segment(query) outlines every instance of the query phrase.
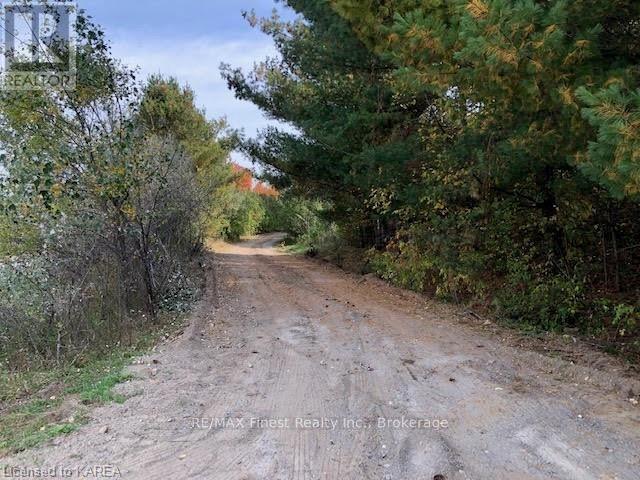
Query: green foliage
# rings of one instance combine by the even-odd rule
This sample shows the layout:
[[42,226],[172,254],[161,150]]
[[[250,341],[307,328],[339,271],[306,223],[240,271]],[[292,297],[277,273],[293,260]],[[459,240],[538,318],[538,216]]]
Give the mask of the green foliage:
[[330,220],[332,210],[329,204],[323,201],[306,199],[288,192],[280,196],[264,198],[266,215],[260,230],[266,232],[276,231],[288,233],[289,237],[286,241],[288,250],[293,253],[319,257],[332,262],[346,270],[361,273],[366,273],[366,263],[365,253],[362,248],[354,247],[346,240],[347,233],[337,224]]
[[326,211],[326,207],[322,202],[309,200],[296,196],[287,194],[277,197],[265,197],[263,201],[266,213],[261,227],[261,231],[266,232],[273,232],[278,231],[287,233],[293,238],[299,240],[304,239],[305,243],[310,243],[311,239],[320,234],[320,232],[327,229],[327,222],[322,217]]
[[266,233],[273,232],[284,232],[291,233],[290,219],[294,216],[289,202],[280,197],[268,197],[263,200],[265,211],[264,217],[260,226],[260,232]]
[[39,246],[39,236],[36,228],[32,225],[27,225],[13,222],[11,217],[0,212],[0,259],[15,255],[20,255],[29,252],[35,252]]
[[511,321],[550,330],[560,330],[565,327],[575,327],[581,322],[580,316],[585,314],[586,299],[584,290],[585,286],[583,280],[559,276],[551,277],[544,277],[543,281],[535,277],[525,265],[515,264],[511,269],[507,284],[496,295],[494,303],[499,314]]
[[416,232],[414,238],[423,235],[421,241],[399,241],[388,244],[383,252],[372,248],[368,253],[368,257],[372,271],[381,277],[401,287],[421,292],[433,294],[443,299],[459,301],[463,298],[482,294],[484,285],[481,278],[475,274],[476,270],[470,262],[475,259],[475,255],[462,256],[451,258],[452,252],[438,251],[438,238],[425,238],[425,229],[420,226],[416,226],[412,228]]
[[0,404],[3,414],[0,418],[0,453],[17,452],[37,446],[49,439],[75,431],[88,420],[87,405],[99,405],[111,402],[121,402],[126,399],[113,391],[113,387],[132,378],[125,370],[133,358],[146,352],[166,335],[173,334],[184,325],[172,317],[167,317],[160,327],[149,332],[141,331],[136,332],[134,346],[113,346],[106,352],[90,354],[76,358],[75,364],[33,366],[30,370],[10,371],[0,362]]
[[270,129],[242,145],[247,153],[264,165],[269,178],[299,195],[328,204],[327,219],[336,223],[346,245],[371,249],[369,259],[375,271],[403,286],[457,300],[476,299],[492,304],[504,317],[548,328],[577,325],[589,329],[597,317],[605,329],[615,328],[614,319],[597,315],[599,298],[615,297],[637,307],[640,231],[634,218],[638,208],[638,131],[640,36],[640,3],[630,0],[605,1],[407,0],[287,0],[301,18],[288,24],[277,18],[249,20],[274,38],[283,61],[266,61],[249,74],[225,66],[223,73],[239,98],[254,102],[272,117],[296,126],[296,134]]
[[[375,212],[368,204],[373,189],[405,182],[413,169],[412,154],[418,148],[415,127],[419,109],[409,107],[413,114],[406,118],[405,109],[395,104],[391,88],[386,85],[385,77],[390,66],[368,51],[352,33],[348,24],[343,21],[322,2],[288,2],[308,15],[312,23],[299,22],[289,25],[275,18],[259,22],[262,29],[273,36],[283,56],[283,62],[267,61],[248,76],[227,66],[223,72],[229,84],[241,99],[253,101],[270,115],[296,125],[303,136],[272,129],[265,131],[262,141],[246,141],[243,146],[245,151],[266,166],[267,178],[279,188],[294,184],[292,194],[303,195],[337,205],[330,218],[334,221],[352,223],[353,216],[369,219]],[[406,169],[397,167],[400,162],[406,162]]]
[[434,273],[433,265],[424,255],[420,253],[416,256],[413,252],[408,252],[403,249],[403,254],[401,259],[399,255],[395,255],[389,251],[381,252],[374,250],[369,251],[369,260],[372,271],[382,278],[389,281],[394,284],[402,287],[420,292],[428,291],[428,287],[435,284],[433,277]]
[[637,198],[640,193],[640,90],[630,91],[623,89],[620,84],[614,84],[596,93],[592,93],[585,87],[578,88],[577,95],[588,107],[583,109],[583,115],[598,132],[597,140],[589,142],[588,154],[580,158],[582,168],[588,176],[608,189],[612,195],[618,198],[629,196]]
[[618,333],[621,337],[637,335],[638,328],[640,327],[640,309],[636,306],[626,304],[622,303],[615,306],[614,311],[613,325],[618,329]]
[[175,78],[166,79],[160,76],[153,76],[148,80],[140,108],[140,121],[149,132],[161,136],[169,136],[180,142],[192,159],[200,182],[207,190],[211,204],[215,204],[221,194],[219,190],[230,184],[233,178],[231,166],[228,161],[229,151],[233,143],[231,134],[227,129],[226,123],[223,119],[211,121],[207,119],[205,111],[198,109],[195,105],[195,93],[187,86],[181,86]]
[[[191,261],[214,222],[207,220],[213,215],[229,220],[231,206],[218,207],[233,188],[234,175],[227,157],[233,141],[223,121],[211,121],[195,106],[193,92],[172,79],[153,77],[143,85],[112,54],[101,29],[81,15],[76,26],[78,41],[78,88],[66,92],[53,88],[31,92],[4,90],[0,95],[0,138],[4,150],[0,223],[0,358],[7,358],[16,370],[35,360],[61,363],[87,350],[99,350],[119,342],[126,344],[137,327],[156,323],[161,309],[184,312],[197,291],[191,277]],[[249,214],[234,221],[260,223]]]
[[223,231],[223,236],[228,239],[234,241],[238,240],[243,236],[249,236],[254,235],[259,232],[262,223],[265,215],[265,209],[260,196],[253,192],[247,191],[235,190],[232,202],[233,208],[229,213],[229,224]]

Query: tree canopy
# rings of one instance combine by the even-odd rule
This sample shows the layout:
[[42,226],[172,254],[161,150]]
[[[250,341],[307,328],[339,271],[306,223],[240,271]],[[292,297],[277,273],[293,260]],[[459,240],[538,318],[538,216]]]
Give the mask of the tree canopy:
[[299,15],[295,22],[246,15],[250,23],[272,36],[280,53],[247,73],[227,66],[222,73],[239,98],[254,102],[270,116],[292,126],[293,130],[269,129],[258,138],[245,140],[244,148],[281,185],[331,203],[331,218],[343,226],[344,235],[361,245],[378,247],[372,261],[380,272],[417,289],[433,288],[445,296],[489,299],[505,315],[539,325],[575,325],[579,318],[613,319],[597,305],[611,301],[638,303],[633,286],[625,290],[619,278],[637,283],[639,231],[633,220],[638,206],[639,75],[640,5],[633,0],[547,0],[291,0],[284,2]]

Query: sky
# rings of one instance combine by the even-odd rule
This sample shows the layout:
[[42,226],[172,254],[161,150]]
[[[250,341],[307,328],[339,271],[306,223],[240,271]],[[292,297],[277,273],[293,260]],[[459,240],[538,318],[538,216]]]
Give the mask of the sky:
[[[248,24],[241,14],[243,10],[255,10],[259,16],[269,16],[275,7],[287,18],[293,15],[273,0],[78,0],[78,5],[93,17],[94,21],[104,28],[106,37],[111,41],[114,55],[128,65],[139,67],[142,79],[156,73],[176,77],[181,83],[188,83],[195,92],[198,106],[205,109],[209,118],[226,117],[231,127],[245,130],[247,135],[254,136],[261,129],[273,123],[266,119],[258,109],[250,103],[237,100],[220,75],[219,67],[222,62],[247,70],[252,68],[253,64],[275,54],[275,49],[270,38]],[[250,167],[249,162],[238,153],[233,153],[233,160]]]

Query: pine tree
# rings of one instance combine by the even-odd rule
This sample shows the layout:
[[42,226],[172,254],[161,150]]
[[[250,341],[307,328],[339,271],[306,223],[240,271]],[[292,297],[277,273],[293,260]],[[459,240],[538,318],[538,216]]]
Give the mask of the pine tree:
[[257,159],[273,167],[270,172],[309,196],[331,200],[348,230],[357,231],[366,219],[381,218],[397,227],[398,235],[374,261],[386,276],[420,290],[430,283],[438,292],[455,297],[493,290],[497,304],[506,314],[549,326],[576,322],[582,312],[596,308],[586,300],[596,292],[620,288],[620,277],[635,278],[640,261],[635,253],[640,233],[633,220],[637,208],[639,183],[638,122],[640,39],[640,4],[633,0],[297,0],[285,2],[305,19],[289,26],[275,19],[261,23],[263,29],[274,37],[283,59],[266,62],[250,76],[226,69],[227,80],[241,98],[253,101],[272,116],[297,128],[295,134],[269,130],[260,141],[247,141],[247,149]]
[[349,223],[366,224],[382,217],[387,222],[392,215],[387,205],[402,194],[399,190],[410,181],[416,170],[414,162],[419,146],[416,124],[417,118],[424,108],[424,102],[413,99],[406,106],[395,98],[387,80],[390,65],[369,50],[355,35],[348,24],[329,8],[325,1],[292,1],[286,2],[305,18],[304,22],[284,23],[276,17],[260,21],[248,17],[274,38],[283,60],[267,60],[248,76],[227,66],[224,72],[229,84],[240,98],[254,102],[270,116],[295,127],[299,134],[275,129],[266,131],[260,141],[246,141],[245,148],[250,155],[267,166],[276,175],[270,181],[280,186],[293,185],[306,194],[330,201],[336,206],[335,217]]

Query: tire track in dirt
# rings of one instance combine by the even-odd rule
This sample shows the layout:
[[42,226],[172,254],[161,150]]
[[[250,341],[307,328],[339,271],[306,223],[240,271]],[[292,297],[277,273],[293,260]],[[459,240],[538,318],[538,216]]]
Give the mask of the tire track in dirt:
[[[536,354],[504,345],[498,337],[490,337],[458,323],[450,309],[369,279],[351,276],[330,266],[299,257],[287,256],[272,246],[282,237],[268,234],[236,245],[217,244],[208,288],[182,338],[164,346],[132,370],[139,378],[121,387],[123,393],[137,393],[124,404],[101,407],[92,413],[93,420],[79,431],[55,443],[6,460],[11,465],[34,466],[111,464],[120,467],[122,479],[305,480],[432,480],[437,474],[452,479],[518,479],[635,480],[640,469],[640,416],[637,409],[614,391],[567,379],[575,367],[563,361],[552,362]],[[359,425],[339,423],[335,428],[194,427],[193,420],[239,418],[365,421]],[[378,427],[377,419],[448,420],[448,428]],[[151,359],[157,360],[157,375],[149,375]],[[596,376],[598,372],[580,370],[580,376]],[[107,424],[109,433],[98,433]]]

